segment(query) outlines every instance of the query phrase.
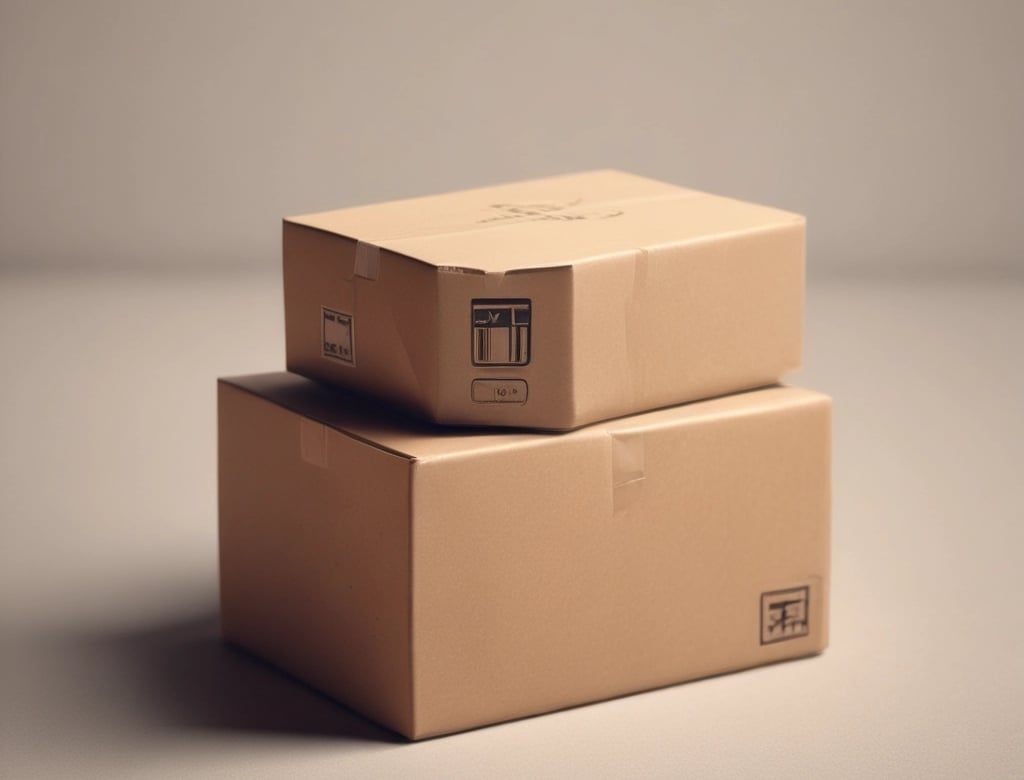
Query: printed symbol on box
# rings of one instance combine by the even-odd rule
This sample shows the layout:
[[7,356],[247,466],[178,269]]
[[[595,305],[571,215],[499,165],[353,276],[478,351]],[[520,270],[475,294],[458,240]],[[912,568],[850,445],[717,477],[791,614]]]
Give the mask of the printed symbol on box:
[[322,307],[322,356],[335,359],[350,365],[355,365],[353,334],[353,317],[346,313],[324,307]]
[[767,592],[761,595],[761,644],[768,644],[809,635],[809,588],[804,586],[783,590]]
[[474,379],[471,384],[471,399],[477,403],[505,403],[522,404],[526,403],[528,396],[528,386],[526,381],[521,379]]
[[566,202],[503,203],[491,204],[490,208],[495,212],[479,220],[479,224],[498,223],[504,224],[528,221],[572,221],[606,219],[622,216],[624,209],[610,208],[592,204],[581,207],[582,197]]
[[525,365],[530,361],[531,327],[531,301],[527,299],[474,299],[471,306],[472,322],[472,363],[479,366],[502,366]]

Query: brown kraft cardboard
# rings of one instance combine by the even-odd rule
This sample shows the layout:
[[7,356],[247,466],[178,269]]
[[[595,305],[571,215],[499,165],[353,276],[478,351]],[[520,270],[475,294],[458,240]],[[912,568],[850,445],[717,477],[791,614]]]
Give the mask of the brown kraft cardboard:
[[618,171],[597,171],[288,218],[283,228],[287,363],[289,371],[391,401],[437,423],[560,429],[774,383],[800,366],[804,285],[804,219],[799,215],[679,187]]
[[414,739],[472,728],[822,651],[828,639],[831,402],[827,396],[794,387],[772,387],[612,420],[562,434],[446,429],[398,416],[388,408],[288,373],[220,380],[219,389],[219,496],[222,623],[224,636],[385,726]]

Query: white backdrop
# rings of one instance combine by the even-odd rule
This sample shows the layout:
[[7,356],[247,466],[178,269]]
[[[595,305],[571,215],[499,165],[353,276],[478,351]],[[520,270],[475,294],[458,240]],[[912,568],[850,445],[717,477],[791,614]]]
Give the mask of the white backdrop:
[[280,216],[593,167],[616,167],[809,214],[811,276],[862,269],[917,273],[960,268],[987,275],[1024,271],[1024,255],[1018,247],[1024,131],[1024,4],[1017,2],[716,2],[361,2],[0,2],[0,263],[4,266],[273,266],[278,262]]

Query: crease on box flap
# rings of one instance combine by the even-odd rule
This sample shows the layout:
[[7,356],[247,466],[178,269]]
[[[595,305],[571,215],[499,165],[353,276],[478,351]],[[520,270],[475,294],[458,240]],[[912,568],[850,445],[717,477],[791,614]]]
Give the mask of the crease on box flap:
[[625,346],[630,378],[631,405],[635,406],[646,397],[647,387],[647,373],[644,358],[644,347],[647,337],[647,310],[646,301],[650,262],[650,251],[644,248],[636,248],[633,257],[633,271],[630,290],[625,299]]
[[[406,314],[408,307],[394,306],[389,302],[387,306],[388,316],[383,320],[384,327],[390,326],[393,332],[394,339],[400,347],[400,351],[390,353],[389,357],[396,362],[400,372],[411,378],[417,387],[420,398],[428,396],[428,386],[425,375],[429,370],[429,363],[425,362],[429,353],[421,348],[417,350],[411,347],[410,343],[420,331],[422,323]],[[417,366],[414,356],[418,356],[423,365]]]
[[344,312],[348,314],[354,315],[356,302],[355,287],[351,279],[341,283],[334,288],[334,298],[330,299],[326,305],[330,307],[336,306]]
[[[418,322],[409,322],[400,300],[394,306],[390,300],[386,304],[388,316],[383,320],[383,327],[391,331],[392,340],[398,343],[401,349],[390,354],[395,363],[396,372],[404,377],[405,384],[414,383],[422,395],[427,386],[424,374],[429,371],[429,366],[417,365],[416,354],[424,355],[418,362],[423,363],[426,357],[422,350],[417,351],[411,346],[418,328],[423,324]],[[330,302],[358,320],[362,308],[360,304],[361,291],[369,295],[369,290],[356,280],[377,281],[380,275],[381,247],[365,241],[355,240],[355,254],[346,253],[345,260],[351,259],[351,272],[345,282],[335,288],[335,298]]]
[[326,426],[322,423],[305,417],[299,417],[299,446],[301,459],[308,464],[321,468],[327,468]]
[[635,431],[613,432],[609,431],[608,435],[610,440],[612,472],[611,476],[613,500],[613,513],[620,513],[636,502],[640,497],[646,477],[645,470],[645,443],[643,431]]

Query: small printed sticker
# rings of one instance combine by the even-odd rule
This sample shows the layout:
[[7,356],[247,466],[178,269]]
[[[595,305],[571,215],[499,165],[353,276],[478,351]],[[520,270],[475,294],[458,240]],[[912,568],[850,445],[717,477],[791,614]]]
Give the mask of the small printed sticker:
[[531,336],[531,299],[473,299],[471,307],[472,341],[472,364],[478,366],[511,366],[526,365],[530,362]]
[[353,319],[351,315],[340,311],[322,307],[322,353],[324,357],[335,359],[352,366],[355,364],[353,328]]
[[809,587],[804,586],[787,589],[767,592],[761,595],[761,645],[768,644],[806,636],[809,632]]
[[525,404],[528,398],[528,386],[526,381],[521,379],[474,379],[471,384],[471,399],[477,403],[504,403]]

